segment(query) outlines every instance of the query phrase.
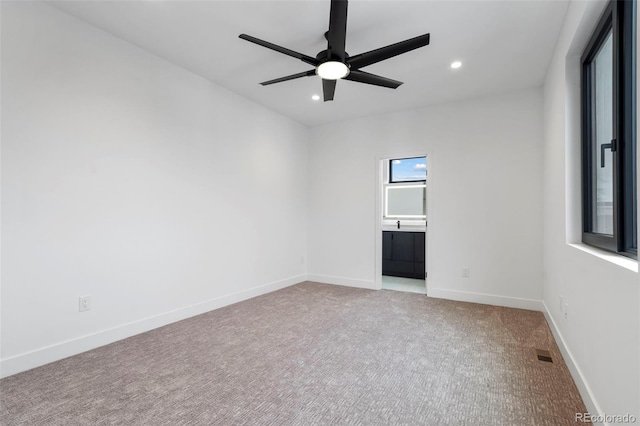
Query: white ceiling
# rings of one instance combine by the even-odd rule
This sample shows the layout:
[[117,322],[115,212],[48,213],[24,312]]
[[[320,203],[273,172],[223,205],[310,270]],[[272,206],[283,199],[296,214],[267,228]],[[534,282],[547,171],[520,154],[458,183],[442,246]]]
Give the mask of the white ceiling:
[[[245,33],[311,56],[326,48],[324,33],[328,28],[330,0],[298,1],[164,1],[141,0],[137,1],[49,1],[53,6],[252,100],[309,126],[518,89],[542,85],[559,34],[568,4],[564,1],[387,1],[353,0],[349,3],[346,47],[350,56],[426,33],[431,33],[431,45],[367,67],[362,70],[405,82],[395,90],[347,81],[338,81],[334,102],[311,101],[312,94],[321,94],[321,80],[315,76],[262,87],[259,82],[308,70],[313,67],[295,59],[240,39],[237,35]],[[453,71],[449,65],[455,60],[461,60],[464,66]]]

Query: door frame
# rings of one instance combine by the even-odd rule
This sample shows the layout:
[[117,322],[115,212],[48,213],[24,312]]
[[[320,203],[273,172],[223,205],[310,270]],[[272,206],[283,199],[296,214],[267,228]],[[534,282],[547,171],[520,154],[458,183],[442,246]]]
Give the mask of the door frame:
[[423,156],[427,158],[426,199],[427,227],[425,231],[425,269],[427,273],[425,280],[425,292],[428,297],[430,280],[433,276],[432,262],[429,261],[432,256],[432,242],[433,238],[429,238],[430,229],[432,228],[433,218],[433,199],[432,195],[433,189],[434,165],[433,156],[426,153],[415,153],[381,156],[376,156],[375,161],[375,182],[374,235],[374,258],[375,271],[374,288],[378,290],[382,289],[382,236],[383,198],[384,185],[383,178],[383,169],[388,161],[393,158],[404,158],[419,157]]

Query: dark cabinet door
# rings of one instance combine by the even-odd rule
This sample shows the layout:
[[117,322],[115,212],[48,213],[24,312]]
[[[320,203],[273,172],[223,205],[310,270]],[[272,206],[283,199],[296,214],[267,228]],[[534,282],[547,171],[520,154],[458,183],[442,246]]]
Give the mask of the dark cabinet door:
[[425,261],[426,263],[425,254],[425,233],[415,233],[415,246],[414,269],[415,277],[421,279],[425,278]]
[[425,263],[425,233],[415,233],[415,240],[414,242],[415,248],[414,255],[415,253],[414,262],[420,262]]
[[415,262],[397,261],[387,261],[387,269],[388,273],[385,275],[413,278],[415,275],[414,268],[415,270]]
[[408,262],[414,262],[414,233],[406,232],[394,232],[393,237],[392,252],[393,260],[397,261]]
[[384,231],[383,234],[383,260],[393,260],[392,241],[394,232],[388,231]]

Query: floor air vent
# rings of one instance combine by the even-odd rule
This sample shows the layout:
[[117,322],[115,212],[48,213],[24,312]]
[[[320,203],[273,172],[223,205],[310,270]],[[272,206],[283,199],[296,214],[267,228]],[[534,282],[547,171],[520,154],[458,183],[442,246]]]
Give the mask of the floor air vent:
[[545,362],[553,363],[550,352],[546,350],[536,349],[537,360]]

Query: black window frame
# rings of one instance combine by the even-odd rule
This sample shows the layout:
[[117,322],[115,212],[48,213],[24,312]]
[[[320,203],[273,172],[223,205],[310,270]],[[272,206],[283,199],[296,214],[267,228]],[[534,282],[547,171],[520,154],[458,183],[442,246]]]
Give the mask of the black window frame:
[[[426,163],[426,156],[418,156],[414,157],[408,157],[389,159],[389,172],[388,181],[390,184],[395,183],[400,184],[405,183],[426,182],[426,178],[417,180],[393,180],[393,161],[400,160],[409,160],[419,158],[424,158]],[[425,175],[426,177],[426,170]]]
[[[637,194],[636,161],[636,2],[612,0],[606,8],[582,55],[581,64],[582,180],[582,241],[587,244],[632,258],[637,259]],[[590,75],[592,62],[607,37],[611,31],[613,42],[613,118],[612,150],[613,167],[613,235],[600,234],[592,231],[593,217],[593,187],[595,174],[594,167],[598,167],[593,156],[593,131],[592,120],[593,80]]]

